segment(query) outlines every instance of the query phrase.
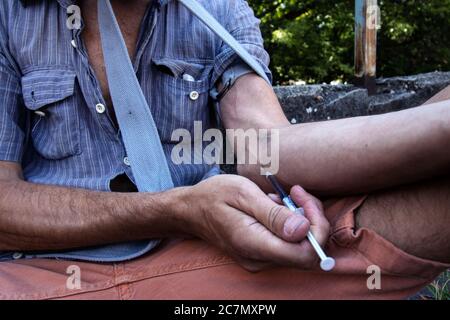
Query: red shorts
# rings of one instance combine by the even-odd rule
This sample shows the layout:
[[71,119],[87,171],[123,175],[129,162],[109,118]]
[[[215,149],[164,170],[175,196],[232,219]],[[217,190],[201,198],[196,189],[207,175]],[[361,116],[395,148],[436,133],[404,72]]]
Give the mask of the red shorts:
[[[159,249],[138,259],[124,263],[110,264],[100,264],[72,261],[44,260],[22,260],[0,263],[0,299],[214,299],[401,299],[409,297],[417,292],[450,266],[445,264],[426,260],[407,254],[371,230],[365,229],[355,230],[355,211],[364,201],[366,197],[353,197],[325,202],[326,214],[332,226],[332,233],[326,247],[326,252],[337,260],[336,268],[328,274],[318,269],[305,271],[288,268],[278,268],[258,273],[251,273],[244,270],[225,254],[205,242],[198,240],[170,240],[161,245]],[[80,288],[68,272],[74,270],[69,266],[74,266],[79,270]]]

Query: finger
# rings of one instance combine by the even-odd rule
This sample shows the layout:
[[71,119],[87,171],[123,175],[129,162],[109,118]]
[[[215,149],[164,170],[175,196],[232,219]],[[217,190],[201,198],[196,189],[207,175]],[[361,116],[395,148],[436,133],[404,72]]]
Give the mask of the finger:
[[311,231],[315,237],[319,244],[324,245],[328,239],[330,230],[330,225],[324,214],[323,206],[319,200],[310,194],[305,191],[302,187],[298,186],[292,187],[290,196],[295,203],[303,208],[305,213],[305,217],[310,221],[310,225]]
[[290,242],[299,242],[303,240],[310,229],[310,223],[306,217],[295,213],[291,211],[283,205],[278,204],[265,195],[261,192],[254,196],[254,200],[250,200],[252,205],[247,208],[248,212],[268,229],[283,240]]
[[244,241],[247,246],[247,253],[251,255],[246,257],[253,260],[268,261],[280,266],[286,266],[304,269],[309,269],[316,265],[318,261],[314,251],[309,244],[305,246],[305,241],[300,244],[292,243],[283,240],[277,237],[262,225],[260,223],[259,227],[254,225],[247,230],[245,239]]

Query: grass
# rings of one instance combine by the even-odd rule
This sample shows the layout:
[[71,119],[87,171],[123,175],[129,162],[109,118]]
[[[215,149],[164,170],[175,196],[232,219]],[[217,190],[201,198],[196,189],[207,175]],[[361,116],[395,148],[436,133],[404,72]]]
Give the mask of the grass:
[[450,300],[450,270],[448,270],[445,272],[428,286],[421,295],[421,299],[426,300]]

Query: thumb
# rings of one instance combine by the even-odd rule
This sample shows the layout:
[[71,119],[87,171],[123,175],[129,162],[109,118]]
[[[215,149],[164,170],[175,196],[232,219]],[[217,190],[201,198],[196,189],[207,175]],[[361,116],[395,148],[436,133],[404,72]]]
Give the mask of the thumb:
[[280,238],[286,241],[296,243],[304,240],[310,228],[310,222],[306,217],[300,214],[293,212],[283,205],[277,204],[268,197],[266,196],[255,203],[253,213],[254,217],[268,229]]

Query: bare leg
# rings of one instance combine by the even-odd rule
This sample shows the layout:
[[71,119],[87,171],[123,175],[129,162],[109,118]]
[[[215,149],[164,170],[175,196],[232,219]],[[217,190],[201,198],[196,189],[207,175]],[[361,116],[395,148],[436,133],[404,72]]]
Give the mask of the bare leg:
[[356,226],[373,230],[406,252],[418,257],[446,263],[450,262],[450,177],[445,177],[440,179],[432,180],[419,184],[415,184],[381,192],[371,195],[362,206],[356,216]]
[[424,105],[427,105],[440,102],[447,100],[450,100],[450,85],[443,90],[441,91],[424,103]]
[[[360,209],[356,219],[357,226],[372,229],[391,242],[406,252],[422,258],[445,262],[450,262],[450,177],[439,178],[419,184],[415,184],[389,190],[382,191],[371,195]],[[430,104],[450,99],[450,88],[449,86],[424,104]]]

